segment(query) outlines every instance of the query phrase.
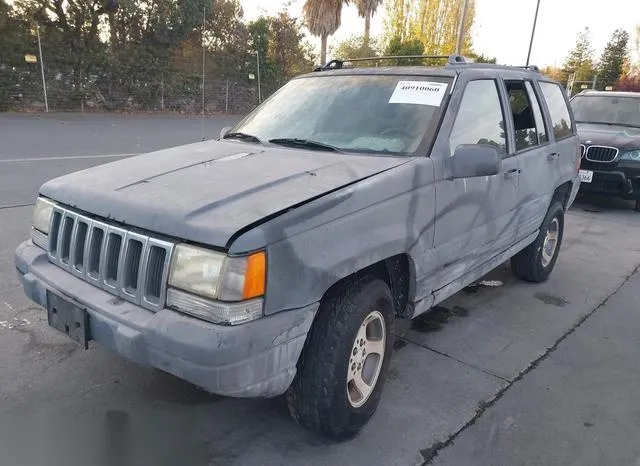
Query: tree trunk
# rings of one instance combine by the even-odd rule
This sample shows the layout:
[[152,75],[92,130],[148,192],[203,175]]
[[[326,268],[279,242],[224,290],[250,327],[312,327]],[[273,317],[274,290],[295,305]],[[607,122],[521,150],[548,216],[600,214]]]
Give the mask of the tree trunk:
[[323,66],[326,64],[327,44],[328,35],[322,35],[321,38],[321,50],[320,61],[320,65]]
[[365,49],[369,49],[370,37],[371,15],[370,12],[365,15],[365,25],[363,43],[363,48]]

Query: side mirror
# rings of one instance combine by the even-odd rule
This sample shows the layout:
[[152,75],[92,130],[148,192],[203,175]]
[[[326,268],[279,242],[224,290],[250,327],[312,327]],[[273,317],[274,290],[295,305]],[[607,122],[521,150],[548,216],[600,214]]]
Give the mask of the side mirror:
[[451,159],[451,173],[453,178],[464,178],[486,176],[491,176],[500,173],[502,160],[501,156],[496,147],[489,145],[477,144],[479,145],[461,145],[457,147]]
[[220,132],[220,136],[219,139],[223,139],[226,134],[230,132],[229,131],[233,128],[230,126],[226,126],[228,127],[224,127]]

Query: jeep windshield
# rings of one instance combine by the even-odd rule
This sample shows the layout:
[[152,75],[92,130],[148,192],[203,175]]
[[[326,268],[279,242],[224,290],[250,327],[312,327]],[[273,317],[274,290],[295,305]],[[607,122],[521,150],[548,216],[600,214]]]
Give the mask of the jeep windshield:
[[640,128],[640,96],[636,97],[631,96],[627,97],[613,96],[582,96],[578,95],[572,99],[571,103],[575,117],[577,123],[586,123],[603,124],[636,127]]
[[328,150],[358,153],[378,153],[388,155],[426,155],[426,147],[435,131],[452,80],[446,77],[379,75],[320,75],[295,79],[289,82],[235,127],[225,138],[234,139],[234,133],[243,135],[241,140],[273,144],[309,150]]

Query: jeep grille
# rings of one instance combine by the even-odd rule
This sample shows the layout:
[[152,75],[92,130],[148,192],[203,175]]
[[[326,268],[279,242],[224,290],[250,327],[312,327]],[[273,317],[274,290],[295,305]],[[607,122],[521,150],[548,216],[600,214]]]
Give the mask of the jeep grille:
[[173,244],[147,235],[125,229],[85,216],[56,205],[51,221],[48,246],[48,255],[51,262],[78,277],[116,296],[154,311],[161,310],[165,306],[167,277]]

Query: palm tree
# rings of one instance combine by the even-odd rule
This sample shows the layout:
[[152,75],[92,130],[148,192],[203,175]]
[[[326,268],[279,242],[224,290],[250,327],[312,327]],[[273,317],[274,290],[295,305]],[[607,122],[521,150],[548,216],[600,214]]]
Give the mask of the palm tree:
[[371,20],[372,16],[376,13],[377,8],[382,4],[382,0],[356,0],[356,4],[358,11],[359,16],[365,18],[365,28],[364,33],[363,48],[366,49],[369,47],[370,37],[370,30]]
[[307,26],[312,34],[321,38],[321,55],[320,60],[323,66],[326,62],[327,42],[328,36],[334,34],[340,26],[341,22],[342,5],[348,3],[349,0],[306,0],[303,8],[303,12]]

